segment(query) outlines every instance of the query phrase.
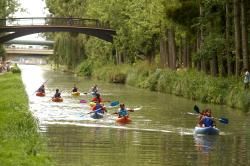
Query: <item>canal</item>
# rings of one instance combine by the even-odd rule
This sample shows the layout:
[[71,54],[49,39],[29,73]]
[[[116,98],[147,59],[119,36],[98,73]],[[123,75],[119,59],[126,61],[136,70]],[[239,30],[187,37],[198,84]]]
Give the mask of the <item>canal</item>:
[[[230,165],[250,165],[250,145],[249,114],[242,113],[241,111],[218,105],[204,104],[171,95],[154,92],[118,84],[111,84],[104,82],[99,82],[80,77],[67,73],[53,71],[46,67],[31,65],[20,65],[22,72],[22,78],[29,98],[30,110],[38,120],[40,132],[48,138],[48,148],[57,166],[136,166],[197,165],[211,165],[215,166]],[[73,97],[70,92],[75,83],[81,92],[87,92],[94,83],[98,85],[103,99],[125,103],[126,107],[135,108],[142,107],[142,109],[134,112],[129,113],[133,123],[122,125],[115,123],[116,116],[114,112],[118,109],[116,108],[108,108],[108,112],[103,119],[92,119],[89,115],[90,108],[88,104],[80,103],[82,99],[89,101],[92,97],[88,95],[81,94],[81,97]],[[197,116],[188,114],[188,112],[194,112],[193,108],[196,103],[202,110],[206,107],[210,107],[214,117],[225,117],[229,119],[229,124],[224,124],[217,121],[217,126],[221,131],[220,135],[216,136],[197,136],[192,133],[197,121]],[[60,103],[55,103],[50,100],[57,88],[61,90],[64,102]],[[46,80],[46,97],[35,97],[35,91]]]

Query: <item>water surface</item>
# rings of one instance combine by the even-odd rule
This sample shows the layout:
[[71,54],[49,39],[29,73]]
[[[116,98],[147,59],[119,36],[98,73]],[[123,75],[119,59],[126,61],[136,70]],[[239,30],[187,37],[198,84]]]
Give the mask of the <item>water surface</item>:
[[[250,153],[248,150],[250,146],[249,115],[241,112],[241,111],[218,105],[204,104],[170,95],[135,88],[123,85],[98,82],[78,77],[68,73],[58,72],[52,71],[48,68],[30,65],[21,65],[22,77],[29,97],[30,109],[34,115],[39,121],[40,130],[48,139],[48,148],[57,164],[57,166],[128,166],[146,166],[153,165],[157,166],[174,165],[250,165]],[[114,101],[118,100],[123,103],[128,107],[133,108],[142,107],[142,109],[129,114],[132,120],[131,124],[122,125],[115,123],[116,115],[113,114],[117,108],[109,108],[107,113],[103,119],[94,120],[89,116],[90,107],[86,104],[79,103],[80,99],[90,100],[92,96],[83,94],[79,97],[72,97],[70,91],[75,83],[82,92],[87,92],[93,84],[97,84],[101,90],[102,97],[107,100]],[[218,117],[223,116],[229,118],[229,124],[227,125],[217,122],[217,126],[221,131],[220,136],[197,136],[193,134],[193,129],[196,124],[197,116],[187,114],[187,112],[193,112],[193,106],[196,104],[202,109],[209,106],[213,111],[213,116]],[[50,100],[54,93],[56,88],[62,90],[63,103],[55,103]],[[36,97],[34,91],[46,80],[46,97]]]

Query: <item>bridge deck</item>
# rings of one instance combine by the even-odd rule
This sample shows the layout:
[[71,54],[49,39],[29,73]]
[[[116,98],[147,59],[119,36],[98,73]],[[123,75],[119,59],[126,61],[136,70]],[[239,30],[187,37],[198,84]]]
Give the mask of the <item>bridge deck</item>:
[[6,54],[17,55],[52,55],[53,53],[53,49],[36,49],[32,48],[34,49],[17,48],[5,48],[6,52]]
[[113,35],[116,35],[116,31],[109,28],[110,27],[106,24],[101,23],[99,20],[95,19],[72,18],[67,18],[45,17],[39,17],[35,18],[32,17],[28,18],[18,18],[0,19],[0,32],[13,32],[11,33],[5,34],[4,36],[0,36],[0,43],[2,43],[13,39],[19,37],[35,33],[48,32],[68,32],[83,33],[87,35],[94,36],[106,41],[111,42],[113,41]]

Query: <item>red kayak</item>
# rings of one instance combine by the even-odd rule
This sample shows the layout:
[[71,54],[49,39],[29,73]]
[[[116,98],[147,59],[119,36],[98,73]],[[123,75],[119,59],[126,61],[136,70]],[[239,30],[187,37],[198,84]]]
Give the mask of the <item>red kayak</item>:
[[54,102],[63,102],[63,98],[55,97],[57,98],[53,97],[52,100]]
[[41,92],[37,92],[36,95],[36,96],[43,97],[45,96],[45,93]]
[[126,124],[126,123],[130,123],[132,120],[127,116],[123,116],[125,117],[118,117],[116,120],[116,122]]

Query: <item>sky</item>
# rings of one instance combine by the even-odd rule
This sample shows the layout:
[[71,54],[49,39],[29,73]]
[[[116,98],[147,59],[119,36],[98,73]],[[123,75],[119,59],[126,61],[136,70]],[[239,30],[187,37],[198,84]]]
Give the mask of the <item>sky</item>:
[[[45,0],[19,0],[17,1],[21,4],[21,8],[23,8],[27,11],[21,13],[20,11],[15,13],[13,16],[13,17],[17,17],[21,18],[26,17],[46,17],[46,14],[48,14],[48,12],[45,8]],[[15,39],[17,40],[46,40],[36,34],[31,34],[33,35],[29,35],[18,38]]]

